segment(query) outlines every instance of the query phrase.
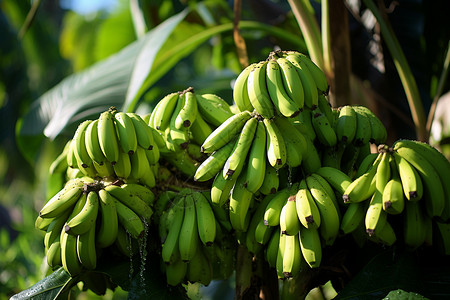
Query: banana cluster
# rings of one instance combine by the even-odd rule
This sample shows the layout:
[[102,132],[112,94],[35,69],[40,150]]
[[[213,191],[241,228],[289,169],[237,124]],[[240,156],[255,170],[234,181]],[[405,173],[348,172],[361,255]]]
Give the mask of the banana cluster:
[[[254,211],[246,234],[245,243],[250,252],[257,253],[264,248],[266,260],[271,267],[276,268],[279,278],[288,278],[296,276],[305,265],[315,269],[320,266],[322,258],[322,248],[333,244],[339,234],[340,216],[340,209],[335,194],[342,190],[342,185],[351,182],[350,178],[338,170],[340,179],[329,182],[326,177],[332,176],[336,173],[335,169],[325,167],[304,178],[299,182],[280,190],[276,193],[264,197]],[[338,191],[334,186],[338,184]]]
[[240,111],[255,111],[265,119],[271,119],[276,115],[287,117],[294,117],[301,111],[304,106],[311,108],[315,108],[318,104],[318,94],[327,92],[328,88],[328,84],[325,76],[321,69],[316,65],[306,56],[296,51],[277,51],[270,54],[267,60],[252,64],[245,68],[239,75],[236,80],[233,91],[233,96],[235,104]]
[[119,181],[112,183],[97,181],[89,177],[70,179],[62,189],[43,206],[36,221],[36,227],[45,232],[44,242],[48,265],[53,268],[61,266],[72,276],[78,275],[84,270],[92,270],[96,268],[98,254],[102,249],[113,245],[124,254],[130,256],[130,238],[138,240],[144,236],[153,213],[152,205],[155,200],[155,196],[151,190],[142,185],[134,183],[121,184]]
[[185,149],[191,141],[200,146],[206,138],[214,129],[220,125],[227,119],[233,115],[227,102],[215,94],[201,94],[195,93],[193,88],[190,87],[183,91],[172,93],[167,95],[157,103],[149,119],[149,126],[157,130],[163,136],[167,150],[175,152]]
[[212,184],[211,193],[212,202],[221,206],[230,198],[230,206],[239,202],[240,208],[233,208],[229,211],[240,213],[232,218],[236,222],[232,221],[233,227],[237,230],[243,231],[246,227],[244,220],[252,197],[256,193],[270,194],[276,192],[279,186],[278,170],[285,166],[299,167],[308,150],[308,141],[293,125],[287,118],[278,116],[271,119],[261,118],[258,114],[242,111],[229,118],[211,133],[204,142],[201,147],[202,152],[209,154],[208,158],[198,167],[194,176],[194,180],[202,182],[214,179]]
[[[220,267],[229,270],[221,273],[229,276],[234,265],[232,251],[222,251],[224,247],[218,247],[216,241],[222,234],[222,224],[228,222],[223,217],[218,219],[208,199],[209,193],[184,188],[179,193],[168,191],[162,193],[155,204],[155,212],[158,217],[158,229],[162,245],[161,256],[164,263],[167,283],[174,286],[186,280],[193,282],[199,282],[207,286],[214,277],[214,264],[218,261],[226,262]],[[223,257],[226,252],[228,261]],[[230,228],[229,223],[226,227]]]
[[378,242],[391,245],[397,241],[398,230],[391,225],[399,215],[404,224],[402,233],[404,244],[408,247],[414,249],[424,244],[432,245],[433,227],[441,228],[440,224],[450,221],[450,188],[445,183],[450,175],[450,163],[439,151],[427,144],[411,140],[397,140],[391,148],[383,144],[378,147],[378,153],[368,155],[362,162],[353,180],[346,188],[342,196],[343,200],[348,206],[342,218],[341,229],[344,234],[350,233],[362,227],[372,239]]
[[127,179],[139,181],[151,188],[155,186],[155,176],[157,172],[160,155],[160,150],[155,140],[160,137],[157,131],[149,126],[138,114],[119,112],[113,107],[102,113],[97,120],[87,120],[79,124],[73,138],[66,145],[63,151],[55,160],[50,167],[50,173],[67,171],[67,178],[71,179],[77,177],[88,176],[92,178],[114,178]]

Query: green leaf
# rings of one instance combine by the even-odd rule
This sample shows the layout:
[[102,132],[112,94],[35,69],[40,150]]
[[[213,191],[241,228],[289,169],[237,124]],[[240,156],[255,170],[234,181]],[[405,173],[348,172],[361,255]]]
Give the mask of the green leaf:
[[155,58],[163,45],[175,28],[187,14],[190,10],[186,9],[159,25],[157,31],[153,30],[148,34],[146,35],[145,42],[134,63],[134,66],[126,95],[126,99],[123,108],[124,111],[133,111],[135,102],[132,101],[137,98],[144,82],[152,68]]
[[99,62],[82,72],[74,74],[66,78],[35,101],[28,112],[24,117],[19,133],[24,136],[32,136],[44,133],[47,137],[54,139],[70,123],[77,122],[90,116],[102,112],[110,106],[122,106],[127,92],[130,94],[137,85],[140,80],[141,73],[145,73],[147,62],[142,61],[151,57],[150,53],[156,51],[154,47],[160,39],[164,41],[173,29],[185,16],[187,12],[183,11],[167,20],[151,31],[143,38],[131,44],[116,54],[103,61]]
[[21,292],[11,297],[10,300],[29,299],[40,300],[55,299],[59,294],[59,296],[66,291],[71,288],[74,283],[74,279],[61,267],[51,274],[38,282],[34,285],[28,289]]

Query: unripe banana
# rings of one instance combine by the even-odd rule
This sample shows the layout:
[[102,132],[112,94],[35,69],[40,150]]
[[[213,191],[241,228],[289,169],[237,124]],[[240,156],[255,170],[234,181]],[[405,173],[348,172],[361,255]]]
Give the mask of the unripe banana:
[[416,169],[405,159],[398,155],[394,151],[393,155],[400,178],[402,186],[403,192],[406,198],[411,201],[417,201],[421,199],[423,195],[423,187],[422,180],[419,175]]
[[[286,117],[290,117],[294,116],[300,112],[301,106],[291,98],[287,93],[284,87],[281,70],[279,65],[275,59],[270,59],[267,64],[266,71],[266,83],[270,98],[278,113]],[[289,72],[290,72],[297,76],[295,69],[292,66]]]
[[283,235],[285,236],[283,257],[283,274],[285,278],[291,278],[296,276],[300,272],[303,258],[300,247],[299,239],[299,235],[297,234],[292,236],[288,235]]
[[44,238],[44,245],[46,250],[48,251],[51,245],[60,238],[61,232],[67,219],[67,218],[71,213],[72,212],[68,211],[63,214],[53,219],[52,220],[47,229]]
[[377,144],[380,144],[385,142],[387,138],[387,133],[386,129],[380,119],[368,108],[364,106],[360,106],[356,105],[358,106],[353,106],[354,110],[359,111],[360,113],[365,115],[369,121],[371,129],[371,133],[370,142]]
[[181,283],[185,277],[187,272],[188,264],[180,259],[178,259],[178,260],[172,263],[165,266],[166,276],[167,283],[172,286],[175,286]]
[[386,221],[383,227],[378,229],[375,233],[374,239],[379,243],[389,246],[391,246],[395,243],[397,239],[396,234],[393,228],[390,223]]
[[83,267],[89,270],[93,270],[97,267],[96,236],[95,223],[88,231],[77,236],[77,255],[80,262]]
[[214,127],[218,127],[223,123],[229,118],[235,114],[231,110],[229,104],[225,100],[214,94],[201,94],[203,95],[196,94],[197,102],[198,106],[198,110],[207,123],[211,124]]
[[316,268],[320,266],[322,258],[322,248],[319,231],[317,228],[307,228],[301,227],[299,235],[299,240],[302,254],[304,259],[311,268]]
[[108,110],[102,113],[99,118],[98,125],[98,138],[101,149],[106,158],[106,159],[110,161],[113,166],[119,158],[119,152],[120,152],[118,139],[114,122],[114,117],[111,111]]
[[223,170],[223,174],[224,178],[228,180],[232,178],[237,178],[243,169],[244,165],[247,161],[247,155],[251,147],[255,133],[258,123],[257,118],[250,118],[245,124],[237,140],[233,149],[225,163]]
[[377,171],[377,167],[383,155],[379,154],[376,159],[373,163],[371,167],[363,174],[355,179],[353,181],[346,189],[342,197],[344,202],[351,202],[353,203],[362,201],[367,199],[372,196],[373,192],[370,187],[371,183],[374,178]]
[[274,120],[264,119],[264,124],[266,128],[267,136],[267,157],[269,162],[271,166],[278,169],[282,167],[286,162],[286,146],[282,135]]
[[152,150],[153,148],[157,148],[157,146],[153,138],[152,127],[151,129],[148,125],[138,114],[134,113],[127,113],[127,115],[131,118],[134,127],[137,140],[137,144],[141,147],[146,150]]
[[259,189],[259,190],[262,194],[267,195],[276,193],[279,187],[279,178],[277,169],[276,169],[269,164],[270,165],[266,165],[263,182]]
[[339,109],[339,115],[336,124],[336,132],[338,141],[341,141],[345,143],[352,143],[354,139],[356,133],[357,127],[357,119],[356,114],[351,105],[345,105]]
[[328,83],[326,79],[326,77],[323,71],[309,58],[305,55],[301,53],[293,51],[288,51],[287,54],[292,55],[305,64],[310,73],[313,78],[318,90],[322,92],[322,93],[326,93],[328,90]]
[[[306,102],[304,98],[313,97],[313,92],[316,91],[315,95],[317,96],[317,91],[314,86],[314,89],[309,89],[309,87],[304,84],[302,71],[300,73],[300,66],[295,62],[290,60],[286,57],[277,58],[277,62],[280,66],[282,74],[283,84],[286,91],[290,98],[295,101],[300,108],[304,108],[303,107]],[[311,101],[308,98],[307,101]]]
[[351,183],[352,182],[351,178],[340,170],[336,168],[328,167],[321,167],[314,173],[316,173],[326,179],[328,183],[332,186],[334,190],[336,190],[339,194],[343,195],[348,187]]
[[230,197],[229,211],[230,217],[230,221],[233,228],[237,231],[241,231],[245,232],[249,224],[250,218],[249,210],[251,202],[253,198],[253,194],[245,188],[243,181],[245,177],[243,176],[239,176],[231,192]]
[[120,186],[112,185],[108,185],[103,189],[109,193],[116,199],[128,207],[135,213],[140,216],[145,220],[149,222],[153,213],[153,209],[149,206],[142,200],[138,197],[121,188]]
[[58,239],[53,242],[48,248],[46,255],[47,264],[53,269],[56,269],[56,267],[62,266],[61,251],[61,245],[59,237],[58,238]]
[[70,274],[70,276],[74,277],[82,272],[82,266],[78,258],[77,251],[77,236],[71,235],[67,233],[63,229],[60,238],[61,248],[61,259],[63,268]]
[[255,67],[256,63],[253,63],[245,68],[238,76],[235,81],[233,89],[233,98],[235,103],[239,110],[239,111],[243,111],[247,110],[249,111],[253,111],[253,107],[251,103],[248,95],[247,86],[248,77],[252,69]]
[[347,206],[345,211],[342,216],[340,227],[340,229],[344,234],[348,234],[354,232],[362,222],[365,218],[366,212],[366,202],[354,202],[356,203],[351,203]]
[[98,212],[99,204],[98,193],[92,191],[87,194],[87,200],[83,208],[79,213],[68,220],[64,228],[67,233],[74,235],[80,235],[88,231],[91,227],[95,226],[96,221]]
[[158,103],[151,115],[150,120],[152,124],[148,124],[155,129],[163,131],[168,127],[169,123],[180,97],[178,93],[172,93],[167,95],[162,99]]
[[117,212],[114,199],[110,194],[103,189],[98,192],[99,196],[100,206],[100,210],[101,218],[98,227],[96,238],[96,242],[97,246],[101,248],[105,248],[113,244],[117,237],[118,231],[118,219]]
[[306,139],[303,134],[296,130],[290,121],[284,118],[274,118],[276,124],[282,135],[285,142],[286,148],[286,162],[288,166],[293,167],[298,167],[301,163],[308,150],[307,145]]
[[255,241],[260,244],[264,244],[268,243],[272,235],[273,227],[267,226],[264,223],[264,216],[267,205],[270,201],[276,194],[272,194],[268,196],[265,196],[262,200],[258,205],[256,211],[253,213],[250,227],[254,221],[255,225],[254,236]]
[[183,222],[180,230],[179,237],[179,245],[180,258],[185,262],[190,261],[194,256],[198,248],[199,244],[199,235],[197,221],[196,209],[192,195],[189,194],[184,197],[184,213]]
[[250,192],[255,193],[258,191],[263,184],[265,176],[267,160],[266,153],[266,130],[263,121],[258,121],[258,123],[251,147],[248,156],[248,161],[246,170],[246,174],[247,177],[244,181],[245,186]]
[[392,170],[392,177],[387,183],[385,187],[384,187],[382,200],[383,202],[383,208],[387,213],[392,214],[399,214],[403,212],[405,204],[405,198],[403,192],[402,182],[401,181],[397,170],[395,164],[391,164]]
[[226,203],[229,198],[230,193],[237,179],[238,178],[233,178],[230,180],[226,180],[223,176],[223,172],[219,172],[216,176],[212,184],[211,191],[211,199],[212,203],[217,205],[222,206]]
[[50,199],[39,212],[39,216],[43,218],[52,218],[56,217],[72,207],[78,200],[82,193],[82,189],[84,182],[80,179],[76,179],[68,182],[63,189]]
[[177,117],[183,108],[184,106],[184,98],[186,97],[181,96],[173,113],[170,120],[168,128],[166,129],[168,133],[166,137],[166,144],[171,143],[173,148],[172,151],[179,151],[186,148],[189,142],[189,137],[187,128],[183,126],[177,127]]
[[74,153],[75,147],[75,143],[74,139],[68,141],[69,146],[68,147],[66,159],[67,159],[67,163],[70,168],[78,168],[77,161]]
[[143,222],[137,214],[127,206],[118,200],[114,196],[114,201],[117,213],[119,223],[134,239],[138,239],[142,237],[145,233],[145,226]]
[[296,210],[298,218],[303,226],[306,228],[318,228],[321,222],[321,218],[320,213],[316,204],[306,184],[306,180],[302,179],[299,185],[299,189],[296,195]]
[[337,237],[339,230],[339,214],[337,210],[335,205],[327,192],[317,178],[313,176],[307,176],[306,179],[307,185],[315,201],[320,213],[321,217],[321,223],[319,229],[322,237],[324,241],[325,245],[332,245]]
[[127,183],[122,185],[121,184],[121,188],[126,191],[133,195],[138,197],[145,202],[148,206],[152,206],[154,203],[156,199],[155,195],[151,189],[140,184],[134,183]]
[[[446,203],[446,197],[441,179],[435,168],[429,162],[427,158],[412,148],[404,146],[400,143],[394,143],[394,149],[399,155],[407,160],[417,171],[423,181],[424,189],[425,207],[426,205],[427,212],[430,217],[440,217],[444,210]],[[447,178],[442,178],[443,180],[447,180]]]
[[149,164],[145,150],[141,147],[137,147],[136,152],[132,155],[130,157],[131,166],[131,170],[130,177],[137,180],[143,178],[145,173],[147,172],[150,167],[149,168]]
[[204,142],[207,138],[213,131],[212,127],[206,122],[200,113],[198,113],[195,122],[191,125],[190,129],[190,133],[192,134],[191,140],[194,142],[199,145],[203,144]]
[[264,221],[267,226],[276,226],[280,224],[280,213],[282,208],[286,203],[291,193],[291,189],[288,187],[285,188],[277,192],[276,194],[268,204],[267,204],[264,216]]
[[117,162],[113,166],[114,171],[117,177],[125,179],[129,177],[132,169],[131,164],[130,156],[126,153],[122,151],[120,151]]
[[206,286],[208,286],[212,279],[213,275],[213,271],[211,263],[204,253],[203,249],[199,248],[198,250],[187,266],[186,278],[191,282],[198,282]]
[[291,235],[295,235],[299,233],[301,225],[300,221],[297,215],[296,204],[296,195],[291,195],[288,199],[286,203],[283,207],[280,213],[280,229],[283,234]]
[[405,204],[404,225],[403,228],[404,238],[404,242],[406,246],[412,249],[415,249],[422,245],[425,241],[426,235],[426,227],[424,221],[425,216],[424,216],[422,203],[420,201],[416,202],[407,201]]
[[194,192],[192,195],[195,205],[196,213],[197,217],[198,233],[200,239],[204,245],[209,246],[214,242],[216,235],[216,219],[213,211],[211,207],[209,202],[202,193],[198,192]]
[[372,136],[370,122],[369,118],[359,110],[355,110],[357,122],[357,125],[354,140],[354,144],[359,147],[368,144]]
[[237,135],[242,129],[245,123],[252,117],[249,111],[244,111],[235,115],[234,115],[229,118],[211,133],[211,134],[205,141],[202,145],[202,152],[207,153],[211,153],[219,149],[225,145]]
[[134,127],[132,119],[124,112],[116,112],[114,115],[114,122],[117,132],[117,134],[122,150],[132,156],[136,150],[137,146],[137,140],[136,131]]
[[167,236],[162,246],[162,253],[161,253],[163,261],[167,264],[172,264],[176,261],[179,256],[179,241],[180,231],[183,223],[184,213],[184,201],[186,200],[182,196],[179,201],[174,204],[173,211],[174,212],[173,221],[170,226]]
[[317,171],[322,165],[321,159],[317,150],[313,143],[311,139],[306,139],[307,146],[308,152],[302,160],[302,164],[301,167],[304,173],[308,175],[313,173]]
[[280,234],[279,230],[274,230],[271,236],[266,249],[265,252],[265,258],[271,268],[275,268],[277,263],[278,249],[279,248]]
[[307,107],[304,107],[300,113],[296,116],[292,118],[289,119],[289,120],[297,130],[312,141],[316,140],[316,134],[313,127],[312,122],[312,120],[311,109]]
[[184,128],[182,127],[189,128],[195,122],[196,118],[198,112],[197,101],[196,97],[192,88],[188,88],[181,97],[183,104],[181,109],[176,117],[175,122],[175,127],[178,129]]
[[247,82],[247,89],[250,101],[256,112],[266,119],[270,119],[274,117],[274,107],[269,94],[266,81],[266,75],[267,61],[262,61],[257,63],[254,68],[250,72]]
[[86,149],[86,145],[85,136],[86,129],[92,121],[93,120],[87,120],[81,123],[80,123],[75,133],[73,138],[75,145],[74,149],[74,153],[78,166],[80,170],[88,168],[92,165],[92,161]]
[[326,115],[318,109],[312,110],[312,122],[317,138],[323,145],[331,147],[337,144],[337,138],[336,133]]

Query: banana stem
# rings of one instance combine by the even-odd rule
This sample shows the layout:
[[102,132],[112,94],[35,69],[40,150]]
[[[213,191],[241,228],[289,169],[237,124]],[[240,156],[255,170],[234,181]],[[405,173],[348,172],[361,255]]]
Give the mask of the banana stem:
[[319,27],[315,19],[314,14],[308,7],[311,4],[306,0],[287,0],[304,36],[305,40],[308,50],[308,52],[312,60],[322,69],[324,68],[324,61],[323,57],[322,48],[321,37]]
[[447,80],[449,70],[450,60],[450,40],[449,42],[443,68],[435,95],[429,112],[427,121],[426,130],[427,132],[426,141],[428,141],[431,133],[431,129],[436,109],[437,103],[441,95],[442,95],[443,89]]
[[370,10],[377,20],[378,24],[380,25],[381,33],[391,54],[404,88],[411,112],[412,117],[415,127],[415,129],[418,140],[425,141],[427,136],[425,115],[423,106],[416,82],[413,76],[405,56],[397,39],[388,21],[382,17],[381,13],[372,0],[362,0],[366,7]]

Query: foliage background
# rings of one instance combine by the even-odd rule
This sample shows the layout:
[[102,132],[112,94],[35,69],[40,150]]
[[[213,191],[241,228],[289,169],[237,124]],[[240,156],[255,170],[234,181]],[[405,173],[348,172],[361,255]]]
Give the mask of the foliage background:
[[[0,253],[0,299],[5,299],[31,286],[49,273],[43,261],[42,233],[34,229],[34,220],[39,209],[58,184],[58,179],[47,176],[48,166],[62,148],[66,140],[72,136],[76,125],[81,120],[97,114],[111,104],[106,101],[72,111],[69,119],[46,137],[38,120],[28,117],[38,99],[69,75],[85,71],[115,54],[134,42],[143,34],[187,8],[193,10],[178,24],[163,49],[171,49],[184,42],[184,53],[173,53],[167,60],[174,59],[154,82],[141,91],[138,104],[134,109],[142,113],[151,111],[153,104],[165,94],[192,86],[202,92],[214,92],[231,102],[232,81],[242,69],[231,31],[222,31],[198,41],[189,40],[207,29],[233,23],[233,1],[217,0],[201,1],[151,0],[133,1],[119,0],[112,6],[83,15],[70,9],[70,1],[26,1],[0,0]],[[389,54],[380,38],[377,27],[364,9],[357,6],[358,1],[346,1],[354,13],[349,15],[352,67],[352,98],[347,102],[366,104],[378,114],[388,129],[390,142],[400,138],[416,138],[403,88]],[[418,85],[426,113],[435,95],[445,56],[445,52],[449,39],[449,25],[445,0],[427,1],[400,0],[383,2],[389,10],[389,19],[404,51]],[[241,20],[258,22],[241,31],[247,46],[248,60],[252,62],[265,59],[270,51],[276,48],[306,51],[300,30],[287,1],[278,0],[251,0],[243,2]],[[40,107],[38,116],[45,120],[59,102],[57,98],[46,107]],[[40,5],[29,27],[25,26],[27,15],[36,3]],[[139,3],[142,18],[132,12],[130,3]],[[318,21],[320,19],[320,3],[312,1]],[[121,93],[112,104],[120,106],[126,99]],[[107,86],[112,82],[93,82]],[[76,98],[66,106],[76,105]],[[121,297],[119,292],[108,297]],[[449,91],[447,82],[443,91]]]

